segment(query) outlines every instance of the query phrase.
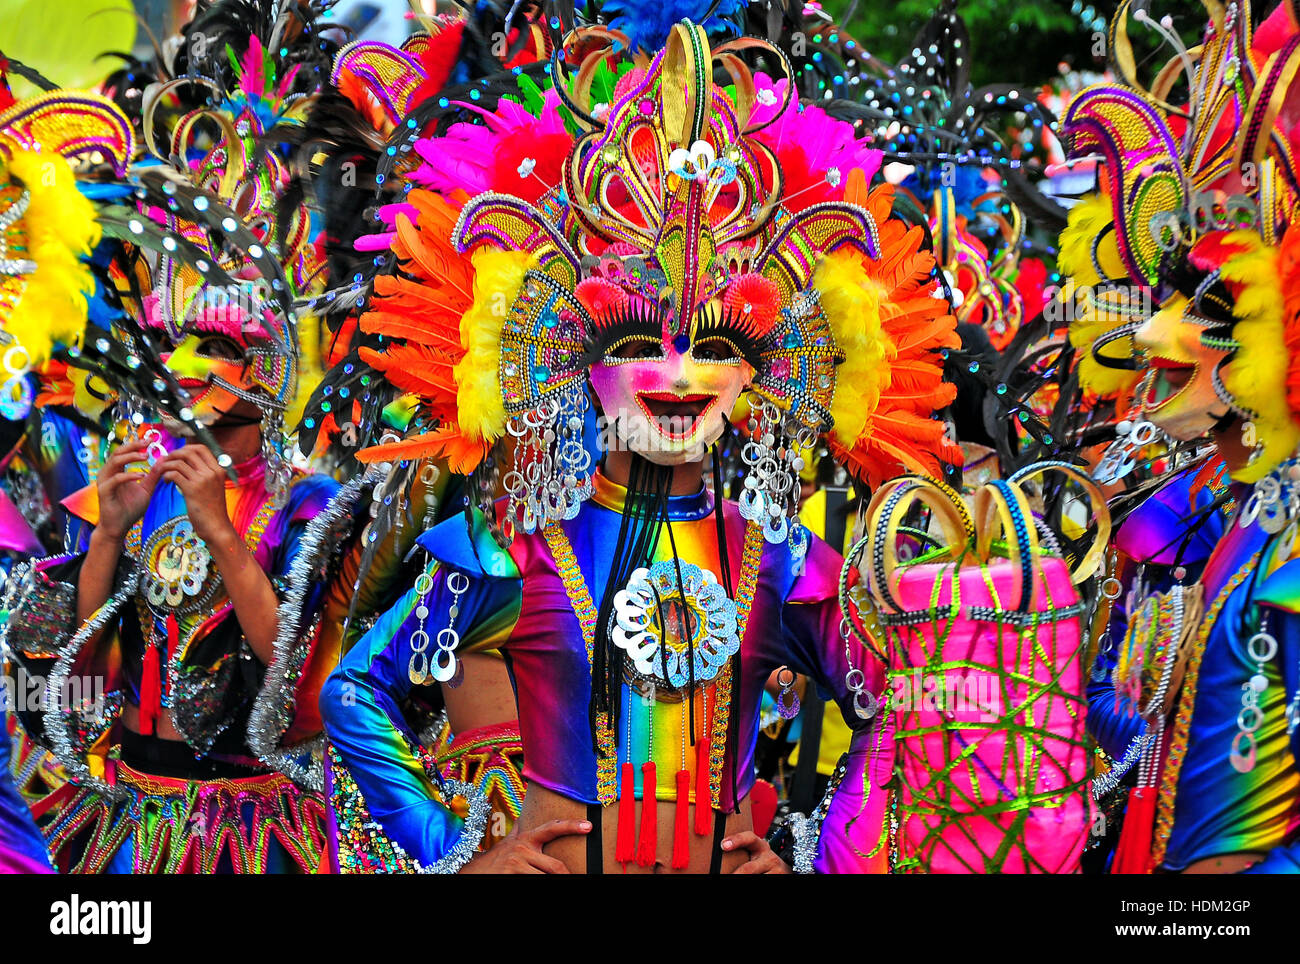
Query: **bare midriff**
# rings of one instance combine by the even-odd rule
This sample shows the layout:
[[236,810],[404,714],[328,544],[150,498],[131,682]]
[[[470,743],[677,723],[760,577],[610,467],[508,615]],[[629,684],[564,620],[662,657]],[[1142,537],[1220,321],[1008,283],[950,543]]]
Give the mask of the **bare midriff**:
[[1204,858],[1194,862],[1180,872],[1184,874],[1236,874],[1245,870],[1262,859],[1265,854],[1256,852],[1239,852]]
[[[706,836],[694,833],[694,804],[689,811],[691,826],[688,831],[689,859],[687,866],[681,869],[671,868],[674,839],[674,823],[677,807],[675,801],[658,801],[656,861],[652,866],[641,867],[634,861],[624,866],[615,861],[619,808],[617,804],[602,808],[602,841],[604,856],[603,873],[672,873],[707,874],[710,869],[714,839],[713,827]],[[535,784],[529,784],[526,795],[524,809],[518,824],[521,831],[528,831],[556,819],[587,819],[587,805]],[[544,846],[544,853],[562,861],[571,873],[587,874],[587,837],[579,835],[559,838]],[[741,802],[741,812],[727,816],[726,835],[732,835],[753,828],[749,799]],[[749,858],[745,852],[723,853],[720,872],[725,874],[733,872]],[[642,803],[637,801],[635,838],[639,840]]]

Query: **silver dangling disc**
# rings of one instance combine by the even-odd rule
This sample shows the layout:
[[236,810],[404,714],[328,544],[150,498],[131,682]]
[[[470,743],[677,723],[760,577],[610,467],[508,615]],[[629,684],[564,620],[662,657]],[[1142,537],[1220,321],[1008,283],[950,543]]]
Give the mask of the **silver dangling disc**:
[[1295,545],[1297,533],[1297,524],[1294,520],[1283,532],[1278,544],[1277,557],[1280,560],[1286,560],[1290,558]]

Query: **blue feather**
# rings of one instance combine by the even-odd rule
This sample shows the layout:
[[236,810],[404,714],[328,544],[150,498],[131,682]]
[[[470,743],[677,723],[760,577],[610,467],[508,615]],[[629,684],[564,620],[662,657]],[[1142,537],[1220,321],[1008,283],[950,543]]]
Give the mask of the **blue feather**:
[[643,50],[652,53],[664,45],[673,27],[682,20],[689,20],[703,27],[710,34],[737,34],[740,30],[737,16],[745,10],[748,0],[718,0],[716,6],[709,0],[660,0],[656,2],[641,0],[608,0],[601,9],[611,28],[628,35],[631,53]]

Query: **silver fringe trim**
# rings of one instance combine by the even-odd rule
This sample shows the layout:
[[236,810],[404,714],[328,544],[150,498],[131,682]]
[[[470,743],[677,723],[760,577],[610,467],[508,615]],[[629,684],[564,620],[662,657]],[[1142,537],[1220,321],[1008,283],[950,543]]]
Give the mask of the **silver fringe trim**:
[[[167,663],[168,688],[170,695],[171,720],[176,730],[187,744],[199,755],[208,756],[215,742],[233,721],[229,718],[213,721],[204,719],[186,708],[201,705],[205,694],[213,692],[215,688],[213,677],[220,677],[221,668],[215,673],[182,675],[182,652],[180,646]],[[229,659],[237,662],[243,653],[248,651],[247,644],[241,640],[240,646]]]
[[323,766],[324,738],[319,736],[292,747],[281,747],[280,742],[292,721],[296,686],[313,633],[298,635],[304,602],[321,558],[335,550],[329,536],[335,524],[352,514],[362,486],[361,476],[348,482],[322,511],[307,523],[300,548],[287,574],[287,590],[277,610],[278,628],[272,659],[250,714],[247,731],[248,745],[262,762],[309,790],[324,792]]
[[813,866],[820,838],[820,824],[800,812],[792,812],[788,818],[789,824],[794,841],[793,854],[793,869],[796,874],[812,874],[814,870]]
[[[425,747],[431,747],[435,745],[448,721],[448,715],[445,707],[435,715],[432,719],[416,736],[420,744]],[[435,781],[440,778],[434,777]]]
[[91,775],[85,759],[76,749],[74,736],[69,728],[72,711],[62,707],[60,694],[65,691],[76,658],[91,638],[105,628],[123,606],[134,596],[140,581],[140,568],[132,564],[129,572],[118,589],[77,631],[59,655],[46,682],[45,696],[47,708],[43,715],[45,732],[54,755],[65,768],[70,777],[80,785],[90,787],[114,802],[124,800],[127,795],[125,791]]
[[459,838],[449,851],[431,865],[424,865],[413,859],[417,874],[456,874],[477,854],[477,849],[483,838],[491,808],[490,802],[485,792],[476,786],[462,781],[446,779],[442,781],[442,791],[444,802],[455,796],[464,796],[469,804],[468,813]]
[[847,772],[847,753],[839,762],[822,799],[808,816],[796,811],[787,817],[794,842],[793,851],[793,869],[796,874],[813,874],[822,827],[833,797]]
[[8,616],[0,622],[0,661],[7,662],[7,647],[9,628],[11,621],[9,617],[24,595],[33,577],[34,565],[27,562],[16,562],[4,580],[3,591],[0,595],[0,609]]
[[1115,789],[1130,769],[1139,761],[1156,734],[1154,728],[1148,723],[1146,729],[1128,745],[1121,759],[1109,770],[1092,781],[1092,795],[1094,800],[1099,801]]
[[[1147,720],[1143,732],[1131,741],[1120,760],[1109,770],[1092,781],[1092,794],[1094,801],[1099,801],[1114,790],[1132,767],[1141,761],[1153,740],[1162,734],[1165,726],[1164,720],[1157,719],[1157,725],[1152,724],[1150,716],[1162,704],[1171,682],[1175,659],[1167,658],[1156,690],[1146,711]],[[1179,583],[1169,593],[1178,614],[1171,636],[1176,641],[1181,638],[1184,618],[1184,589]]]

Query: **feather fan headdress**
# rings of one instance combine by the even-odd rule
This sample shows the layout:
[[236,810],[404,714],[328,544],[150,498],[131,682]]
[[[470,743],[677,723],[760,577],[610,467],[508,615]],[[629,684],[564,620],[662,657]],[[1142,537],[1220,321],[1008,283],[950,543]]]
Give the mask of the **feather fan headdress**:
[[[1140,377],[1131,338],[1146,316],[1155,291],[1176,287],[1197,306],[1206,299],[1204,316],[1225,318],[1203,335],[1229,351],[1214,373],[1217,393],[1237,414],[1256,423],[1264,455],[1236,474],[1241,481],[1256,481],[1296,447],[1300,433],[1283,398],[1285,360],[1276,349],[1285,337],[1277,247],[1294,219],[1300,187],[1295,165],[1295,136],[1300,122],[1300,88],[1293,83],[1300,64],[1300,34],[1290,2],[1283,2],[1257,30],[1253,28],[1248,0],[1204,0],[1209,17],[1203,44],[1187,51],[1170,28],[1139,9],[1132,17],[1164,36],[1177,52],[1148,89],[1138,81],[1127,31],[1130,3],[1122,4],[1109,29],[1116,71],[1123,83],[1090,87],[1074,98],[1061,126],[1073,157],[1100,154],[1098,192],[1075,207],[1061,239],[1060,266],[1077,290],[1073,301],[1083,309],[1071,323],[1071,343],[1088,353],[1079,370],[1084,387],[1104,395],[1131,391]],[[1213,299],[1227,302],[1226,314],[1212,310]]]
[[[700,28],[682,23],[646,68],[623,74],[607,109],[595,113],[585,94],[594,73],[593,60],[582,64],[571,91],[560,82],[557,91],[581,129],[562,166],[562,184],[551,186],[534,204],[497,191],[463,202],[414,189],[396,214],[391,244],[400,270],[377,281],[374,299],[361,327],[387,336],[382,348],[366,353],[364,361],[422,400],[426,417],[408,438],[361,452],[364,461],[445,457],[462,473],[479,468],[516,419],[584,383],[590,344],[618,314],[607,309],[629,291],[642,291],[666,305],[663,338],[688,337],[701,318],[695,307],[719,295],[743,319],[755,353],[754,392],[774,405],[790,428],[812,439],[824,433],[858,476],[873,485],[906,469],[934,473],[961,458],[930,414],[952,399],[951,387],[942,384],[937,349],[958,345],[945,301],[935,297],[934,260],[923,248],[923,233],[892,218],[890,189],[867,193],[864,171],[844,170],[840,197],[792,213],[782,204],[784,180],[774,152],[757,137],[755,83],[734,52],[759,43],[746,39],[711,50]],[[734,98],[714,84],[712,63],[720,58],[736,83]]]

